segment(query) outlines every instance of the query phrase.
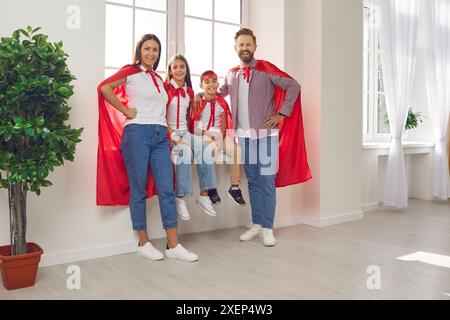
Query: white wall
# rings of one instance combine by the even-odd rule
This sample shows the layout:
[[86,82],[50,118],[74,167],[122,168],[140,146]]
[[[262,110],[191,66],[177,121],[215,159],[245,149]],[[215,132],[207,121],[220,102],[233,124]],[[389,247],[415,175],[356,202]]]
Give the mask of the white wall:
[[322,113],[321,156],[321,219],[327,220],[338,215],[361,216],[361,189],[360,184],[362,180],[362,153],[361,149],[362,139],[362,107],[362,84],[363,64],[362,57],[363,29],[362,0],[348,0],[344,1],[322,0],[323,40],[323,72]]
[[322,69],[322,36],[321,5],[320,1],[302,0],[285,0],[285,50],[284,54],[286,71],[299,81],[302,87],[302,107],[305,138],[309,163],[314,178],[305,184],[296,186],[290,188],[293,195],[290,204],[292,214],[299,214],[304,222],[317,218],[320,214],[320,179],[321,175],[320,166],[321,157],[320,150],[321,141]]
[[[365,149],[363,152],[363,173],[364,177],[362,187],[362,204],[364,210],[370,211],[378,208],[379,204],[383,202],[385,185],[387,161],[389,150],[388,146],[384,148],[372,149]],[[434,150],[432,145],[426,146],[411,146],[405,147],[405,160],[408,183],[408,197],[425,200],[431,200],[431,174],[432,158]]]
[[256,58],[270,61],[282,69],[284,69],[284,37],[285,33],[284,16],[284,1],[262,0],[249,0],[248,9],[249,7],[249,27],[254,31],[257,38],[258,46],[256,56]]

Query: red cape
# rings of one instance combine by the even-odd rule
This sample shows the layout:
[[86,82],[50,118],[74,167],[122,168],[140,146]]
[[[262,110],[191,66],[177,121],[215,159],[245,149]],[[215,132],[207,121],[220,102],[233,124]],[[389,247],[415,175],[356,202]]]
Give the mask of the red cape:
[[[104,85],[138,73],[142,71],[140,68],[134,65],[127,65],[109,78],[103,81],[97,88],[98,96],[99,117],[98,136],[99,136],[97,162],[97,206],[124,206],[129,205],[130,190],[128,180],[125,164],[120,149],[123,127],[126,120],[125,116],[105,100],[100,90]],[[127,107],[128,102],[125,84],[115,88],[114,92],[121,102]],[[157,194],[154,181],[149,169],[149,177],[147,185],[147,198]]]
[[[226,100],[218,94],[217,95],[216,100],[218,104],[222,107],[227,116],[227,134],[229,134],[233,128],[232,121],[232,115],[230,109]],[[197,112],[191,116],[190,126],[190,130],[193,134],[194,130],[194,126],[195,122],[199,121],[204,110],[204,107],[200,105],[200,107],[198,107]]]
[[[279,125],[279,169],[276,178],[276,187],[284,187],[305,182],[312,178],[311,172],[308,163],[304,135],[304,131],[302,115],[301,100],[301,92],[294,105],[293,112],[289,118],[285,118]],[[282,71],[268,61],[258,60],[254,68],[256,70],[278,76],[292,78],[286,73]],[[276,112],[280,111],[286,96],[286,91],[279,87],[275,87],[274,98]],[[230,70],[233,72],[239,71],[239,67]]]

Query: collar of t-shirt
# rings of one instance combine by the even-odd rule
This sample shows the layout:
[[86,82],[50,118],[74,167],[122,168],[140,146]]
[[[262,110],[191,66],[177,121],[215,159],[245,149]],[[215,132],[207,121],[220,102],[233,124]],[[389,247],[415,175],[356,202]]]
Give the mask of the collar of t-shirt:
[[174,87],[175,89],[179,88],[183,88],[186,92],[187,88],[186,82],[183,87],[180,87],[174,79],[172,78],[170,81],[170,82]]
[[145,66],[141,65],[140,64],[140,68],[143,72],[147,72],[147,70],[149,70],[153,71],[153,69],[147,69]]

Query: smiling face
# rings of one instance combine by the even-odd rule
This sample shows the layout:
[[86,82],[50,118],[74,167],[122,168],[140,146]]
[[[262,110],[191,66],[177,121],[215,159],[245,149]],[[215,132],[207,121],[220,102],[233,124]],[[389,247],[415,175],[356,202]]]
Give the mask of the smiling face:
[[252,36],[248,35],[240,35],[236,40],[235,49],[241,61],[246,64],[249,64],[252,60],[257,47],[254,40]]
[[184,83],[187,73],[187,67],[185,63],[181,60],[177,59],[170,66],[170,76],[178,83]]
[[141,53],[142,63],[147,69],[151,69],[158,59],[159,58],[160,50],[158,43],[154,40],[148,40],[143,43],[143,44],[141,48]]

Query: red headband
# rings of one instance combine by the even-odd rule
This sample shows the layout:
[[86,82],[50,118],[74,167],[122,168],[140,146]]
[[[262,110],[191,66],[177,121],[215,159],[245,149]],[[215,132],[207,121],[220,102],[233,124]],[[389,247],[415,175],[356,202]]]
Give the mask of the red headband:
[[212,72],[208,72],[202,75],[201,79],[202,83],[203,81],[207,81],[210,78],[214,78],[212,79],[218,80],[218,79],[217,75],[214,72],[210,71]]

